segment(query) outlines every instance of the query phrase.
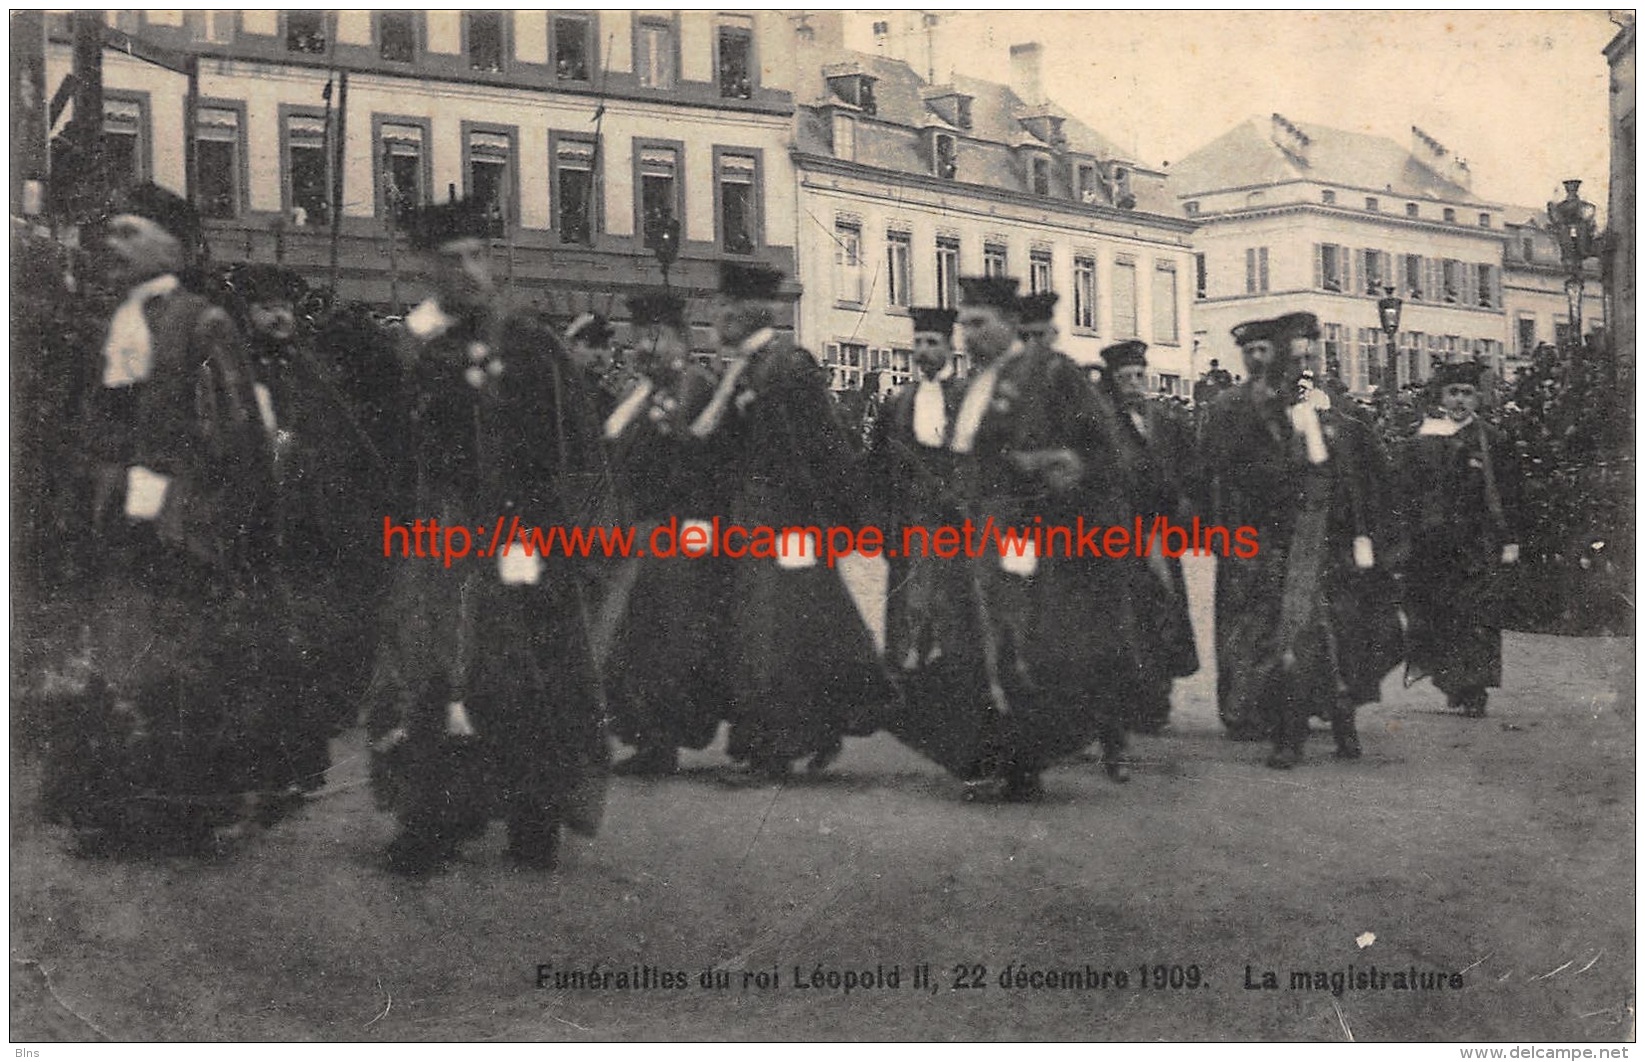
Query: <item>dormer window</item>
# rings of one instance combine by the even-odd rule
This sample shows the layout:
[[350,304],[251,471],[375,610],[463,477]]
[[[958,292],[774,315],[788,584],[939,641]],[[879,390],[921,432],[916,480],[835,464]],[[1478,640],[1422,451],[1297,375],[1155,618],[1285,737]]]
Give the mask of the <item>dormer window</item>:
[[874,88],[874,78],[864,74],[851,74],[843,76],[827,78],[829,87],[835,98],[859,108],[865,115],[875,115],[877,111]]
[[972,113],[972,99],[968,96],[955,96],[955,125],[962,129],[971,129],[973,124]]
[[1185,213],[1189,216],[1195,216],[1199,214],[1201,205],[1198,201],[1188,201],[1184,204],[1185,208]]
[[954,136],[934,133],[932,157],[933,173],[942,179],[951,180],[955,179],[957,174],[957,146]]
[[1076,168],[1076,183],[1077,195],[1080,201],[1087,204],[1098,202],[1099,197],[1096,166],[1092,163],[1079,163]]
[[1455,223],[1457,215],[1454,208],[1443,208],[1443,221],[1447,223]]
[[922,97],[928,109],[948,124],[959,129],[971,129],[973,125],[972,97],[955,90],[952,86],[944,85],[939,87],[923,90]]
[[1336,201],[1336,191],[1327,189],[1322,191],[1322,203],[1325,205],[1335,205]]
[[1050,163],[1048,159],[1041,157],[1033,157],[1030,162],[1031,189],[1035,195],[1046,196],[1051,195]]

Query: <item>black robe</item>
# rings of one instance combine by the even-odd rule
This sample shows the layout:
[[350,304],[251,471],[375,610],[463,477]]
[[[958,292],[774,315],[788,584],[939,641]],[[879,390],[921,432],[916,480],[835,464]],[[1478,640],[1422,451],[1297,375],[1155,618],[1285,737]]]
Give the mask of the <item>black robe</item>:
[[1409,555],[1404,567],[1404,600],[1407,617],[1407,682],[1429,675],[1440,690],[1452,696],[1501,684],[1501,619],[1511,573],[1500,564],[1502,546],[1519,541],[1520,480],[1513,446],[1499,430],[1476,419],[1450,436],[1421,433],[1401,444],[1397,453],[1400,482],[1398,501],[1409,542]]
[[[599,562],[553,555],[542,558],[535,584],[509,584],[502,579],[503,547],[518,518],[521,528],[610,523],[612,488],[592,406],[552,328],[531,314],[493,310],[422,338],[408,337],[405,355],[415,496],[399,520],[437,519],[443,527],[466,526],[474,535],[473,554],[464,558],[399,558],[383,621],[376,690],[369,726],[373,742],[373,777],[380,805],[396,810],[407,830],[459,841],[499,817],[528,836],[562,824],[591,834],[597,827],[605,786],[604,700],[589,638]],[[462,703],[469,731],[455,723],[449,705]],[[497,556],[486,552],[501,527]]]
[[[1200,444],[1212,495],[1211,520],[1234,535],[1247,526],[1258,536],[1255,556],[1218,556],[1215,605],[1219,714],[1233,737],[1262,738],[1287,725],[1286,742],[1294,740],[1309,716],[1380,699],[1380,680],[1398,662],[1402,648],[1393,584],[1387,567],[1399,536],[1390,521],[1387,459],[1371,428],[1334,408],[1317,412],[1329,455],[1324,465],[1310,465],[1284,408],[1259,405],[1249,383],[1222,394],[1209,409]],[[1361,571],[1354,562],[1354,539],[1362,535],[1372,538],[1375,566]]]

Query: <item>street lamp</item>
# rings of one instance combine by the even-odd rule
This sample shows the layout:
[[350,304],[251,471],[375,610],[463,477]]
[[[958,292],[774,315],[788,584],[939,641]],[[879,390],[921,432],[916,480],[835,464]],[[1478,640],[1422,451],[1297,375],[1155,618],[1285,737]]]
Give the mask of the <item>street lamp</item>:
[[1568,277],[1565,284],[1570,325],[1568,336],[1573,348],[1580,346],[1582,333],[1582,307],[1585,282],[1584,262],[1598,253],[1596,233],[1596,206],[1579,198],[1580,179],[1570,179],[1563,182],[1566,192],[1565,200],[1548,203],[1547,210],[1554,236],[1558,242]]
[[1388,337],[1387,365],[1383,378],[1383,386],[1391,393],[1397,390],[1397,358],[1396,337],[1400,324],[1403,303],[1401,299],[1394,294],[1395,289],[1391,284],[1384,287],[1385,296],[1378,300],[1378,310],[1382,329]]

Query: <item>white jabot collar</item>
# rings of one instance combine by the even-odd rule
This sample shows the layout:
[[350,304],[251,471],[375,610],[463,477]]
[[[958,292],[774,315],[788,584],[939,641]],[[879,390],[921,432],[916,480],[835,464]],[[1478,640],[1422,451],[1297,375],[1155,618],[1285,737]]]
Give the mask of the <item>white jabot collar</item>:
[[405,320],[408,331],[418,339],[427,340],[444,333],[455,325],[456,319],[445,313],[435,297],[429,297],[408,314]]
[[152,371],[152,337],[143,310],[150,300],[172,294],[180,285],[176,275],[166,272],[133,287],[111,317],[109,333],[103,349],[104,359],[102,383],[105,387],[124,387],[147,379]]

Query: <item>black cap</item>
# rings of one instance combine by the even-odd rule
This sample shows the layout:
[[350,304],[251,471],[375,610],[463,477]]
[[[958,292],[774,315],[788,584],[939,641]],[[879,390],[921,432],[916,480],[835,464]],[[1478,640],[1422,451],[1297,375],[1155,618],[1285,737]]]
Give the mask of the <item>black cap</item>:
[[198,243],[201,231],[198,213],[184,198],[152,182],[145,181],[131,186],[118,193],[112,200],[108,215],[131,214],[149,219],[159,225],[189,248]]
[[1052,320],[1054,308],[1059,299],[1058,293],[1046,291],[1023,296],[1018,300],[1021,323],[1026,324],[1046,323]]
[[1020,312],[1017,291],[1020,281],[1016,278],[997,276],[959,278],[963,303],[974,306],[990,306],[1014,317]]
[[1267,320],[1254,320],[1238,324],[1230,331],[1236,343],[1242,346],[1248,343],[1265,340],[1277,343],[1294,338],[1318,339],[1321,333],[1318,318],[1313,313],[1298,312]]
[[576,317],[566,329],[565,338],[571,342],[579,342],[589,346],[603,346],[611,340],[614,331],[607,319],[601,314],[594,312],[584,312]]
[[1430,382],[1435,389],[1454,384],[1467,384],[1478,387],[1487,368],[1484,364],[1474,361],[1447,363],[1437,367]]
[[411,212],[407,224],[410,244],[416,250],[433,250],[450,241],[467,238],[488,238],[493,226],[483,204],[472,200],[454,199],[446,203],[422,206]]
[[755,301],[769,301],[779,299],[784,274],[780,271],[759,265],[734,262],[721,262],[719,290],[720,294],[733,299]]
[[1108,368],[1113,369],[1129,365],[1147,365],[1146,352],[1148,348],[1147,344],[1139,340],[1127,340],[1104,348],[1098,353]]
[[686,303],[684,296],[669,291],[656,291],[631,295],[626,301],[633,325],[637,327],[664,326],[682,329],[687,327],[685,311]]
[[951,337],[958,312],[953,308],[931,307],[913,307],[911,311],[914,332],[939,333]]
[[235,268],[231,279],[234,289],[246,304],[286,301],[297,303],[308,290],[306,282],[295,271],[270,263],[248,263]]

